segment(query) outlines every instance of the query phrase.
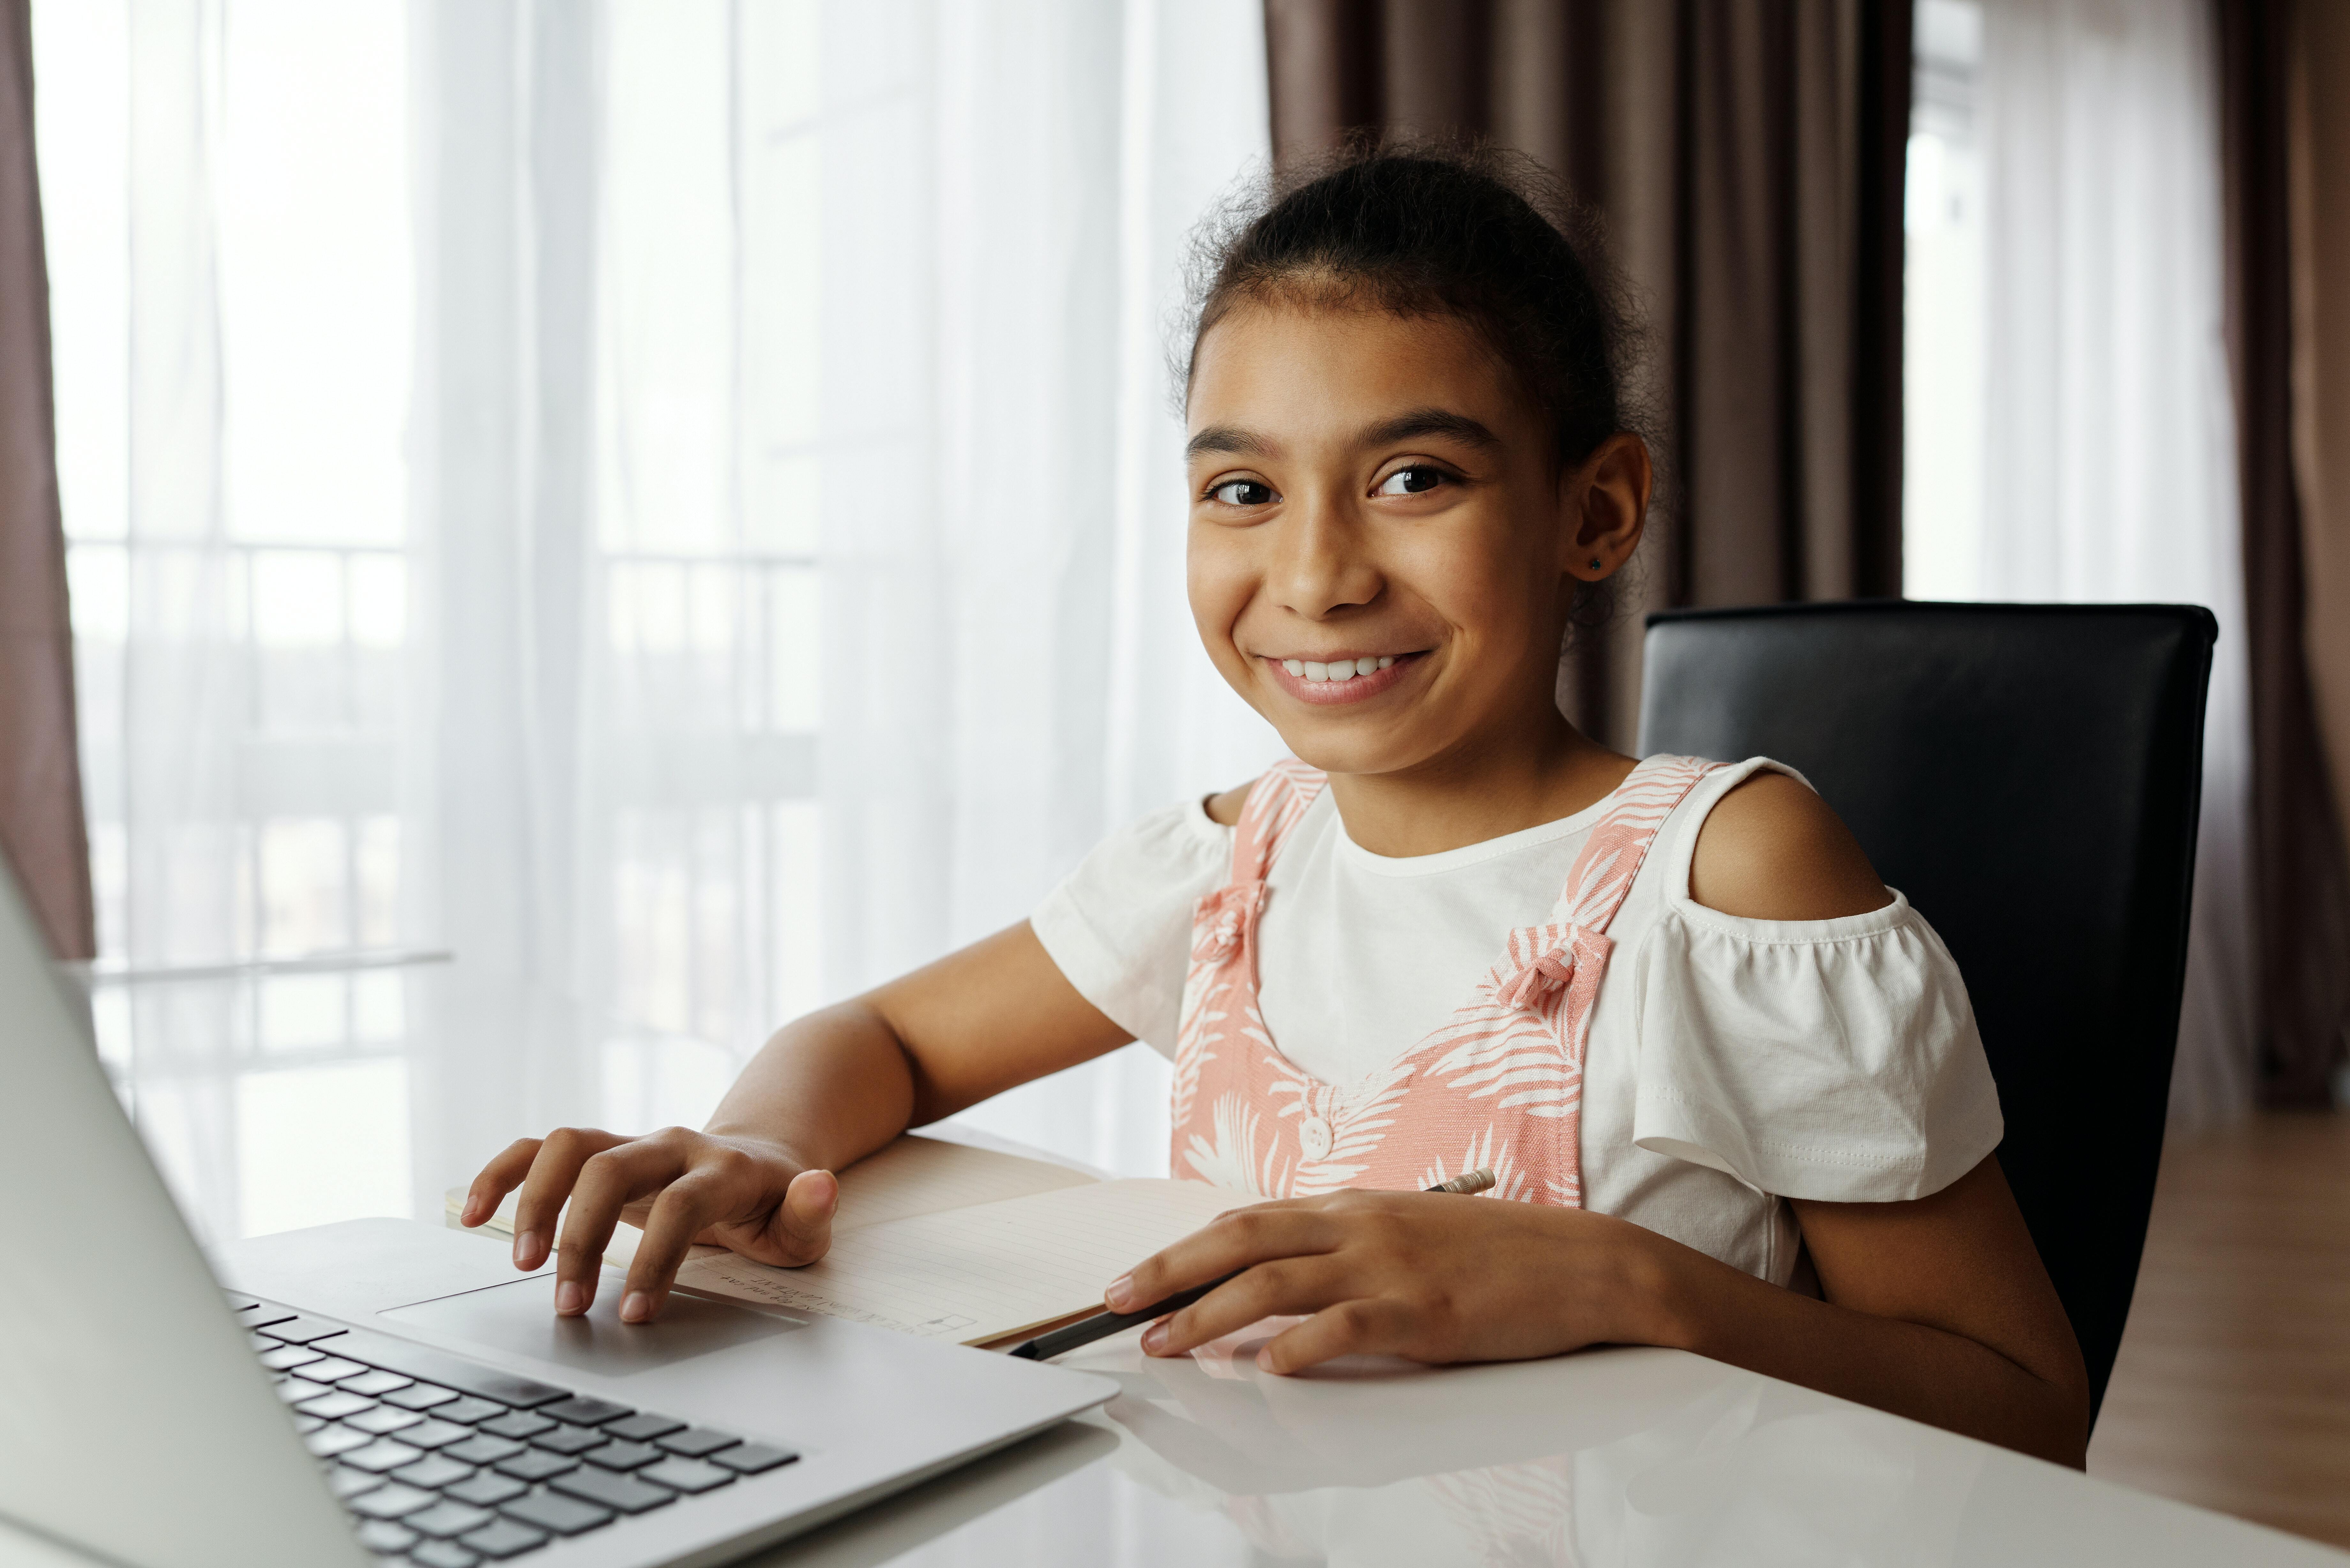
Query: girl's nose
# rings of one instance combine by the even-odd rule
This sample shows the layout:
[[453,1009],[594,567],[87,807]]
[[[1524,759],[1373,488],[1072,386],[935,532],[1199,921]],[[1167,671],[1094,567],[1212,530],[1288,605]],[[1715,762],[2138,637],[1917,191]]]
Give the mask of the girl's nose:
[[1344,505],[1322,497],[1309,497],[1303,505],[1293,504],[1274,524],[1274,558],[1268,572],[1268,585],[1283,607],[1311,619],[1320,619],[1344,609],[1370,604],[1384,587],[1383,575],[1370,557],[1360,524]]

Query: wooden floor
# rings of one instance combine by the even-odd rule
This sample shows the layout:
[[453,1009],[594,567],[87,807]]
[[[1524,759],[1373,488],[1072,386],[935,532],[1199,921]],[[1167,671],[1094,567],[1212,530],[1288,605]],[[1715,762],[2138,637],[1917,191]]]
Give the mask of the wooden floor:
[[2350,1548],[2350,1114],[2265,1114],[2222,1131],[2174,1139],[2165,1155],[2139,1283],[2106,1399],[2088,1453],[2091,1474]]

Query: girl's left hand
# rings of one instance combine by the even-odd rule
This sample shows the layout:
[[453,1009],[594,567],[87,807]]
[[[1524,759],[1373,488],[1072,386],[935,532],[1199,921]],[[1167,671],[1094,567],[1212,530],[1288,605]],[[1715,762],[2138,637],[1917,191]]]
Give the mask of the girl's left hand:
[[1270,1315],[1313,1314],[1273,1339],[1257,1356],[1263,1369],[1285,1375],[1348,1354],[1386,1354],[1427,1363],[1528,1359],[1607,1342],[1654,1342],[1655,1327],[1644,1307],[1668,1264],[1657,1252],[1658,1237],[1626,1221],[1574,1209],[1433,1193],[1344,1191],[1319,1198],[1273,1202],[1231,1212],[1141,1263],[1105,1292],[1110,1308],[1130,1312],[1241,1268],[1247,1272],[1146,1330],[1142,1347],[1152,1355],[1178,1355]]

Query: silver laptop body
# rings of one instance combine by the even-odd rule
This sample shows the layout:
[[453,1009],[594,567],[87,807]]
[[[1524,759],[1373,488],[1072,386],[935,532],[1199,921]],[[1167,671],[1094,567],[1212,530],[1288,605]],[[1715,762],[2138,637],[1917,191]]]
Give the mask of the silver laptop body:
[[[1109,1380],[831,1320],[766,1312],[681,1292],[660,1324],[632,1329],[616,1322],[610,1288],[586,1321],[554,1319],[551,1273],[516,1276],[502,1245],[406,1220],[360,1220],[231,1244],[208,1267],[104,1078],[78,999],[52,969],[13,877],[0,872],[0,1514],[16,1527],[133,1568],[309,1568],[463,1559],[571,1568],[722,1563],[977,1457],[1101,1402],[1116,1391]],[[467,1495],[486,1500],[515,1480],[483,1458],[513,1446],[522,1477],[569,1458],[572,1476],[525,1480],[520,1500],[480,1509],[434,1491],[429,1507],[389,1492],[372,1518],[364,1503],[382,1488],[469,1470]],[[629,1449],[609,1469],[536,1445],[577,1429]],[[346,1461],[399,1459],[401,1431],[416,1436],[415,1457],[377,1473]],[[492,1425],[517,1434],[546,1420],[535,1441],[476,1440]],[[342,1373],[339,1383],[293,1382],[305,1366]],[[508,1548],[535,1530],[546,1542],[501,1556],[471,1544]],[[494,1521],[463,1532],[467,1507]],[[531,1519],[581,1525],[574,1534]]]

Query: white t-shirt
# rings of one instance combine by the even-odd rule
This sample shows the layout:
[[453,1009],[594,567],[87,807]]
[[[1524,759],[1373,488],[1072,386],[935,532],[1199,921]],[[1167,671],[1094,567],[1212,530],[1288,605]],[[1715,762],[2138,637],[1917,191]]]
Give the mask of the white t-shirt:
[[[1608,932],[1616,944],[1594,1010],[1582,1086],[1581,1157],[1585,1201],[1783,1284],[1794,1272],[1799,1241],[1783,1199],[1885,1202],[1930,1195],[1972,1168],[2000,1142],[1999,1103],[1961,978],[1939,938],[1898,892],[1884,909],[1831,920],[1769,921],[1726,916],[1689,898],[1689,867],[1700,825],[1723,794],[1772,763],[1759,758],[1710,774],[1668,815]],[[1273,862],[1258,934],[1260,1008],[1275,1046],[1302,1070],[1325,1082],[1351,1083],[1411,1047],[1451,1016],[1500,955],[1509,930],[1546,919],[1606,800],[1571,816],[1455,850],[1412,857],[1378,857],[1350,840],[1327,789],[1317,797]],[[1031,916],[1039,940],[1079,993],[1136,1037],[1171,1056],[1187,976],[1193,904],[1229,878],[1232,836],[1195,802],[1153,813],[1101,843]]]

